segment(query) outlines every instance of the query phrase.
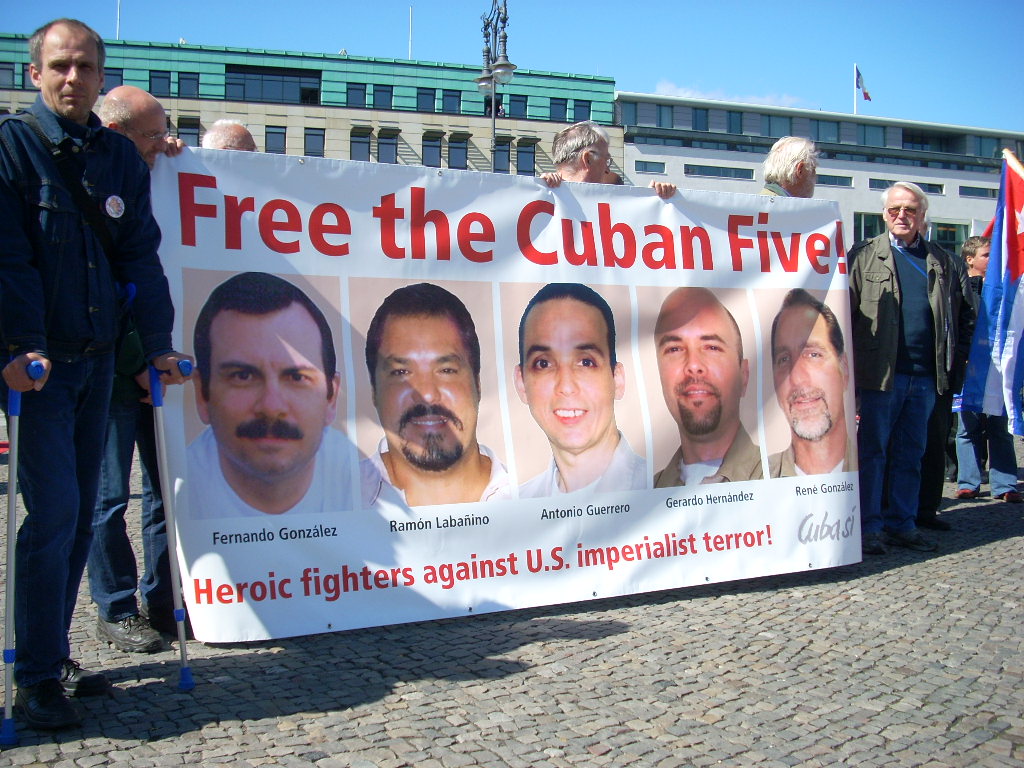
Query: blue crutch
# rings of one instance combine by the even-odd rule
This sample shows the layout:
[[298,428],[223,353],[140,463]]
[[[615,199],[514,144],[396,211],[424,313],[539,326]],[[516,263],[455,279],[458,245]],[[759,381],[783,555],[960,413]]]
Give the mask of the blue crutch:
[[[18,460],[19,426],[22,392],[9,389],[8,400],[9,462],[6,548],[4,645],[3,656],[5,667],[5,687],[4,716],[0,729],[0,745],[17,745],[18,740],[13,717],[13,693],[15,652],[14,643],[14,628],[12,618],[15,587],[15,565],[11,556],[17,534],[17,510],[16,505]],[[45,365],[39,360],[28,363],[26,371],[30,379],[37,380],[45,374]]]
[[[195,683],[188,663],[185,621],[185,611],[182,598],[180,575],[177,557],[177,542],[174,511],[174,488],[169,475],[166,451],[165,426],[163,416],[163,393],[160,378],[160,371],[151,365],[149,369],[150,381],[150,391],[154,414],[158,462],[161,490],[163,497],[175,622],[177,627],[181,665],[178,690],[186,691],[193,690]],[[182,360],[177,363],[179,370],[183,376],[189,376],[192,371],[192,363],[187,360]]]

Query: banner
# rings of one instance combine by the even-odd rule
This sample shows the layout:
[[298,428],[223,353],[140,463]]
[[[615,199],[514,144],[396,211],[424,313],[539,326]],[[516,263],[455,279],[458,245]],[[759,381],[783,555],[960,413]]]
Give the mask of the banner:
[[184,593],[196,638],[214,642],[253,640],[523,608],[847,564],[861,558],[845,248],[838,206],[832,202],[684,190],[665,202],[647,189],[567,183],[553,190],[538,178],[202,149],[159,163],[153,175],[154,208],[163,233],[161,255],[177,311],[174,346],[196,356],[201,377],[166,394],[165,409]]

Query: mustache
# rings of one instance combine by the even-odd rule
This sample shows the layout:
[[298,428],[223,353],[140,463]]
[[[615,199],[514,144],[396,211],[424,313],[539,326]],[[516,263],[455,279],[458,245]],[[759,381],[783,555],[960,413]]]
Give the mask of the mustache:
[[263,417],[244,422],[236,428],[236,438],[260,439],[270,437],[278,439],[299,440],[304,438],[303,432],[295,425],[279,419],[271,419]]
[[442,417],[451,423],[459,430],[463,430],[463,424],[459,418],[451,411],[442,405],[438,404],[429,405],[421,403],[413,406],[406,411],[402,416],[399,423],[399,432],[401,432],[412,420],[431,416]]
[[791,406],[795,404],[797,400],[806,399],[819,399],[824,401],[825,398],[823,390],[816,388],[803,388],[791,392],[787,399],[787,404]]
[[690,387],[695,385],[707,390],[716,397],[721,398],[720,390],[713,384],[705,380],[690,376],[675,385],[674,390],[674,395],[678,398],[685,397],[686,391]]

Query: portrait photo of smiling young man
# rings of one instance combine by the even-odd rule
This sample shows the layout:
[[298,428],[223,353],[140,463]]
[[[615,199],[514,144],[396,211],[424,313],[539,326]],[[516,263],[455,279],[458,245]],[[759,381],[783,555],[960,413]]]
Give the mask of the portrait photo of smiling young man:
[[297,285],[268,273],[251,272],[234,275],[213,290],[196,318],[193,336],[199,381],[195,389],[197,415],[207,427],[187,448],[190,515],[202,519],[339,511],[352,508],[352,495],[348,490],[353,450],[341,432],[331,427],[337,415],[341,384],[332,330],[322,310]]

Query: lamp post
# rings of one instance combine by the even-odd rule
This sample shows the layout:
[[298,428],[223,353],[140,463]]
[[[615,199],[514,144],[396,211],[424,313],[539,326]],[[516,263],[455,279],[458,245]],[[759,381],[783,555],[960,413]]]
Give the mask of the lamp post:
[[492,172],[496,172],[496,122],[498,86],[510,82],[517,67],[509,61],[507,55],[507,36],[506,29],[508,21],[507,0],[492,0],[492,7],[488,14],[481,16],[483,23],[482,31],[484,40],[483,57],[483,72],[476,80],[479,92],[489,99],[491,118],[491,136]]

